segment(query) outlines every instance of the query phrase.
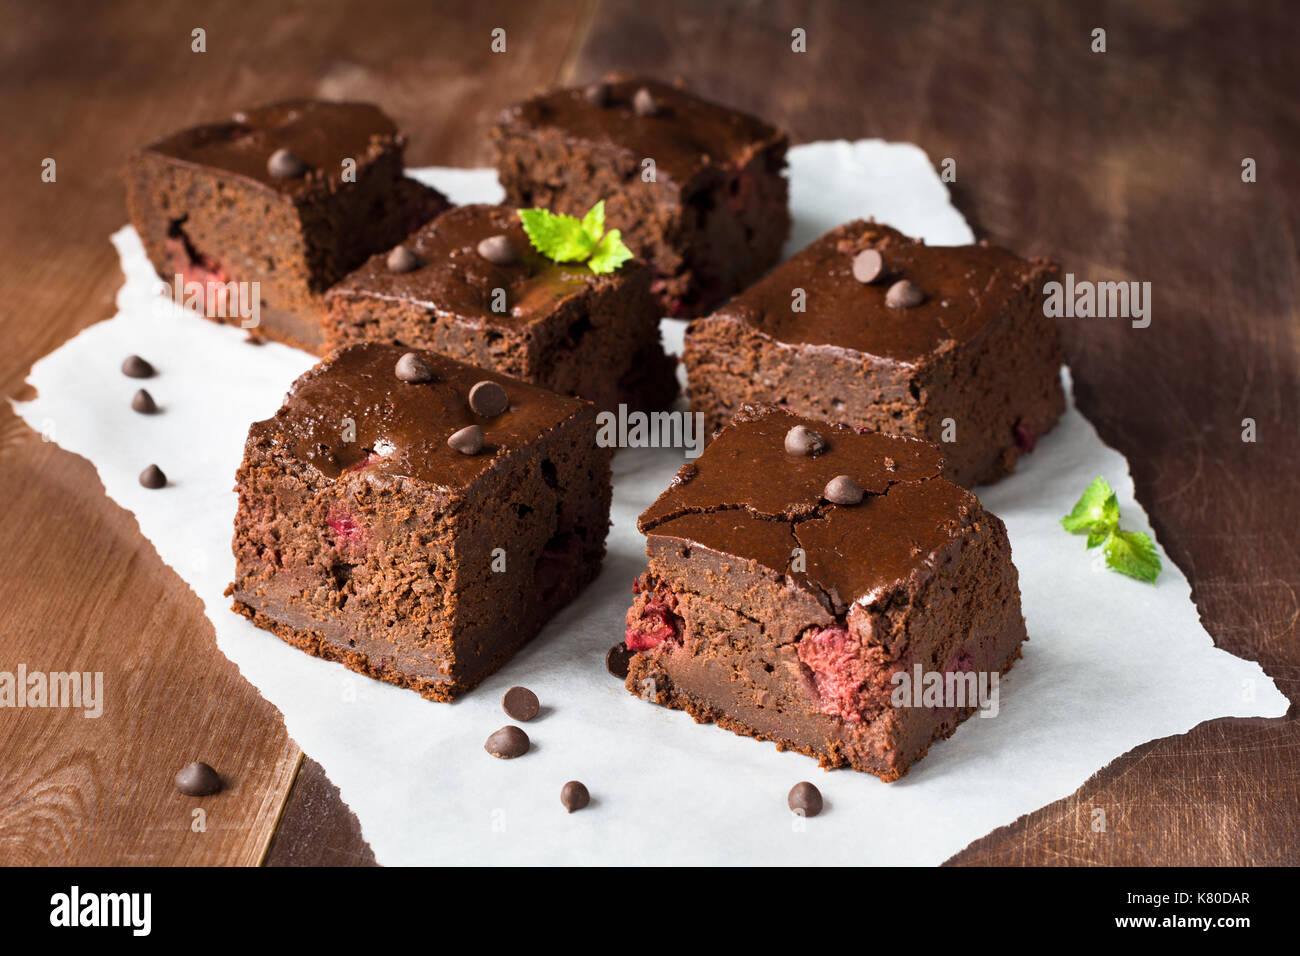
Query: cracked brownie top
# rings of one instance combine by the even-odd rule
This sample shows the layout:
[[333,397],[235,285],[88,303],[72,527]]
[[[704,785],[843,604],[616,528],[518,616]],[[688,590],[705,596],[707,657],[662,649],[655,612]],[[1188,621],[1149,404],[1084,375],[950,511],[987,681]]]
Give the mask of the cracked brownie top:
[[[637,526],[647,535],[677,539],[685,547],[696,546],[758,564],[816,594],[820,604],[839,617],[854,603],[870,604],[895,587],[930,573],[944,550],[983,514],[976,496],[940,477],[943,457],[939,447],[917,439],[888,436],[794,416],[770,405],[745,405],[696,461],[684,465],[671,485],[641,516]],[[812,431],[814,441],[798,442]]]
[[679,184],[689,183],[697,176],[718,164],[742,166],[755,154],[786,139],[785,133],[761,119],[708,101],[676,87],[648,79],[617,79],[587,87],[554,90],[503,110],[497,122],[511,133],[543,130],[569,141],[624,155],[634,165],[646,157],[653,158],[659,171]]
[[1055,266],[1046,260],[1026,260],[1005,249],[985,243],[963,246],[929,246],[888,226],[857,219],[830,231],[702,321],[740,321],[781,343],[849,350],[896,364],[915,365],[973,339],[1017,297],[1030,292],[1036,296]]
[[[264,444],[272,456],[309,465],[329,480],[359,473],[375,481],[413,477],[450,490],[464,489],[497,466],[503,458],[529,447],[579,413],[594,415],[587,403],[425,350],[367,342],[337,350],[295,382],[281,409],[271,418],[251,426],[248,445]],[[505,397],[496,407],[472,406],[471,393],[484,381],[500,385]],[[418,359],[414,376],[404,366],[411,362],[410,355]]]
[[393,123],[377,106],[365,103],[289,100],[238,113],[228,122],[202,125],[183,130],[152,144],[144,150],[190,164],[225,171],[280,193],[295,196],[324,186],[332,191],[344,183],[344,159],[352,159],[358,166],[388,150],[404,146],[404,140]]

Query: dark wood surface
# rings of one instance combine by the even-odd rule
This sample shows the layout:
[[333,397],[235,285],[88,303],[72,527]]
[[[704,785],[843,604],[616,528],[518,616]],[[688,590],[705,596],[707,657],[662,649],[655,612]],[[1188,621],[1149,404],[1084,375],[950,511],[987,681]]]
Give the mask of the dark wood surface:
[[[1185,735],[1147,743],[1104,768],[1077,793],[982,838],[954,858],[955,863],[1300,863],[1300,685],[1297,445],[1300,370],[1294,158],[1300,150],[1300,106],[1294,94],[1295,6],[1282,3],[643,3],[606,0],[581,4],[21,4],[6,0],[0,102],[19,184],[1,192],[0,382],[15,395],[31,362],[83,327],[108,315],[120,276],[106,235],[125,220],[116,173],[128,148],[188,123],[291,93],[377,100],[411,133],[410,163],[477,164],[488,159],[481,132],[497,107],[541,85],[585,81],[613,69],[682,79],[696,91],[783,123],[796,141],[873,136],[919,143],[934,160],[956,159],[955,199],[979,234],[1027,253],[1055,256],[1080,278],[1151,281],[1155,311],[1146,330],[1115,319],[1062,320],[1079,404],[1107,441],[1125,454],[1165,550],[1188,575],[1203,623],[1218,645],[1261,664],[1293,702],[1289,720],[1214,720]],[[42,441],[0,408],[0,488],[27,516],[6,523],[0,555],[0,663],[76,658],[88,669],[116,670],[139,704],[131,720],[74,721],[35,711],[0,718],[0,859],[167,862],[372,863],[359,828],[318,765],[299,757],[276,712],[223,659],[197,601],[108,500],[87,464]],[[238,785],[223,797],[226,840],[158,840],[176,810],[165,779],[184,752],[216,753],[237,768]],[[58,184],[37,181],[44,156],[59,160]],[[189,52],[192,27],[207,27],[208,53]],[[507,54],[489,52],[490,29],[507,29]],[[1258,183],[1241,182],[1242,158],[1257,160]],[[791,53],[790,31],[806,30],[808,53]],[[1089,51],[1095,27],[1107,30],[1107,53]],[[1240,441],[1245,417],[1256,419],[1258,442]],[[1104,834],[1090,826],[1097,807],[1107,811]]]

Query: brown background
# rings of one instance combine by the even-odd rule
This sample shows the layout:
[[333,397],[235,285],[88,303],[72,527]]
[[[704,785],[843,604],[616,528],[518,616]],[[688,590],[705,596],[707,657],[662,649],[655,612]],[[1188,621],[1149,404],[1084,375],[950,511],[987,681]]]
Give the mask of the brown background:
[[[374,99],[411,133],[411,164],[483,164],[483,128],[497,107],[545,85],[586,81],[612,68],[682,78],[696,91],[784,123],[796,141],[873,136],[918,142],[933,157],[957,160],[956,200],[980,234],[1026,253],[1054,255],[1082,278],[1151,281],[1155,305],[1150,329],[1098,318],[1063,322],[1079,403],[1107,441],[1125,453],[1165,550],[1190,577],[1201,618],[1218,645],[1260,662],[1294,703],[1300,696],[1297,434],[1297,191],[1296,9],[1283,3],[693,3],[629,0],[570,3],[49,3],[2,2],[0,104],[10,176],[0,193],[0,388],[20,395],[30,363],[110,312],[120,275],[107,235],[126,220],[117,174],[126,150],[177,128],[287,95]],[[141,537],[132,518],[107,500],[90,465],[33,435],[5,405],[0,413],[0,669],[102,669],[112,698],[102,720],[54,710],[0,711],[0,863],[311,863],[373,861],[356,822],[322,772],[287,737],[280,717],[217,650],[198,601]],[[1300,723],[1293,719],[1212,721],[1183,736],[1148,743],[1105,768],[1076,794],[981,839],[955,858],[962,863],[1294,863],[1300,861]],[[171,790],[171,773],[198,755],[226,772],[229,789],[205,802],[206,832],[192,830],[194,802]],[[507,28],[508,53],[489,52],[490,30]],[[207,29],[207,53],[190,52],[190,29]],[[42,158],[57,160],[57,184],[39,182]],[[1108,52],[1090,53],[1092,28],[1106,28]],[[807,30],[808,53],[790,52],[792,28]],[[1259,182],[1242,184],[1241,160],[1257,160]],[[1257,420],[1258,443],[1241,442],[1242,418]],[[1089,828],[1094,807],[1107,810],[1106,833]]]

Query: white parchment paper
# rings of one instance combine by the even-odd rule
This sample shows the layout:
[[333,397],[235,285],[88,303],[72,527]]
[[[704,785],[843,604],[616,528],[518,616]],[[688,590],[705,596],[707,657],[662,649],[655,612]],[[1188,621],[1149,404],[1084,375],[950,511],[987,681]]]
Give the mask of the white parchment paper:
[[[35,366],[29,379],[40,395],[16,409],[35,429],[94,463],[110,498],[136,515],[142,531],[204,602],[221,649],[283,714],[290,734],[338,785],[381,863],[936,864],[992,829],[1073,791],[1106,762],[1144,741],[1185,731],[1209,717],[1284,715],[1288,703],[1258,666],[1216,649],[1199,622],[1184,575],[1169,562],[1155,587],[1111,573],[1057,522],[1093,477],[1104,474],[1118,491],[1125,527],[1150,532],[1122,456],[1105,446],[1073,406],[1015,476],[979,494],[1008,525],[1031,639],[1022,659],[1002,682],[999,716],[970,719],[896,784],[848,771],[824,773],[812,761],[633,699],[603,668],[604,653],[621,635],[632,581],[645,564],[634,517],[663,489],[682,459],[673,450],[624,450],[615,459],[614,525],[602,577],[503,670],[455,705],[433,703],[300,653],[232,613],[222,592],[232,577],[233,482],[249,422],[271,416],[293,379],[312,364],[312,357],[280,345],[248,346],[241,331],[185,315],[155,293],[157,282],[131,229],[113,235],[126,278],[115,317],[86,330]],[[810,144],[791,150],[792,252],[842,220],[869,215],[940,245],[970,242],[972,235],[922,151],[913,146],[866,141]],[[506,722],[500,694],[515,683],[530,686],[544,702],[541,716],[526,727],[534,746],[521,760],[497,761],[482,750],[486,737]],[[500,199],[492,171],[431,169],[418,174],[460,202]],[[813,780],[827,798],[823,816],[800,822],[786,809],[786,791],[801,779]],[[584,780],[594,797],[589,809],[567,816],[558,799],[568,779]],[[144,383],[123,377],[118,366],[130,352],[148,357],[160,374]],[[130,411],[130,396],[143,383],[163,411],[146,417]],[[145,490],[136,476],[154,461],[170,476],[165,491]],[[683,325],[665,321],[667,345],[677,351]],[[220,767],[235,779],[254,768]]]

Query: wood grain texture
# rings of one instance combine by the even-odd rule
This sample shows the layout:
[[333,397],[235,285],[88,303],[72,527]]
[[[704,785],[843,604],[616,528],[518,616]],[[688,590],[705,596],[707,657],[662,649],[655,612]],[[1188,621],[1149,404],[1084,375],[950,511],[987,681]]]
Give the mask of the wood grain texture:
[[[1300,106],[1293,92],[1295,10],[1280,2],[940,3],[787,2],[379,3],[36,4],[2,0],[10,30],[0,34],[0,105],[15,170],[33,169],[30,188],[0,191],[0,383],[12,394],[32,361],[109,311],[120,278],[106,236],[125,219],[116,174],[126,150],[175,128],[255,102],[300,94],[377,99],[411,132],[411,163],[471,164],[487,159],[480,132],[497,107],[557,79],[580,83],[614,69],[684,79],[695,91],[781,122],[797,141],[873,136],[918,142],[935,159],[956,159],[955,199],[980,234],[1029,254],[1054,255],[1081,278],[1151,281],[1155,306],[1150,329],[1102,318],[1062,322],[1080,407],[1131,464],[1138,492],[1170,557],[1188,574],[1204,625],[1220,647],[1259,661],[1294,703],[1300,699],[1300,563],[1297,559],[1300,369],[1294,158],[1300,150]],[[275,769],[298,759],[277,716],[218,654],[196,601],[108,501],[86,463],[40,442],[0,408],[0,489],[18,491],[33,517],[6,524],[0,543],[0,668],[51,645],[101,660],[111,648],[142,695],[140,715],[106,733],[52,713],[0,714],[0,850],[55,858],[68,846],[81,861],[118,862],[101,830],[136,848],[135,860],[226,862],[256,860],[288,790]],[[1138,748],[1104,769],[1078,792],[972,844],[953,863],[1297,863],[1300,761],[1295,705],[1288,720],[1222,720]],[[242,823],[198,849],[174,833],[152,850],[150,822],[168,820],[170,796],[153,788],[157,746],[179,759],[179,737],[161,722],[211,728],[203,743],[240,762],[248,782],[219,798]],[[366,862],[368,849],[318,769],[305,762],[268,862]],[[226,704],[251,751],[222,751]],[[494,25],[507,28],[508,54],[491,55],[485,36]],[[186,633],[184,670],[156,655]],[[36,182],[42,157],[59,159],[57,187]],[[191,27],[208,28],[208,54],[189,53]],[[1092,28],[1106,28],[1108,53],[1089,52]],[[1241,159],[1258,161],[1259,182],[1241,183]],[[808,53],[790,52],[793,28],[807,30]],[[1244,417],[1257,420],[1258,443],[1240,441]],[[1107,832],[1092,832],[1094,809],[1106,809]]]
[[[584,8],[558,2],[493,7],[476,3],[288,3],[0,2],[0,111],[16,181],[0,193],[0,383],[5,395],[20,393],[30,364],[87,325],[110,315],[121,276],[107,236],[126,220],[119,170],[128,151],[183,126],[226,115],[251,103],[301,95],[378,100],[411,134],[410,163],[473,164],[486,158],[481,128],[497,101],[480,95],[488,88],[507,101],[554,81]],[[39,440],[6,406],[0,409],[0,490],[8,510],[0,535],[0,668],[103,670],[109,707],[98,721],[56,710],[0,710],[0,863],[158,863],[255,864],[262,860],[285,804],[300,756],[277,713],[217,650],[199,601],[141,537],[131,517],[110,502],[88,463]],[[311,788],[318,774],[308,763],[307,782],[288,804],[287,832],[316,847],[314,856],[278,843],[277,860],[358,863],[369,852],[335,790]],[[199,802],[173,792],[171,776],[196,756],[208,761],[231,780],[228,791]],[[351,853],[328,855],[333,844],[311,821],[350,840]],[[196,804],[208,812],[208,832],[191,834],[189,811]],[[490,52],[490,30],[507,29],[507,55]],[[57,183],[40,182],[41,162],[48,156],[57,162]],[[191,52],[191,29],[207,29],[207,53]]]

